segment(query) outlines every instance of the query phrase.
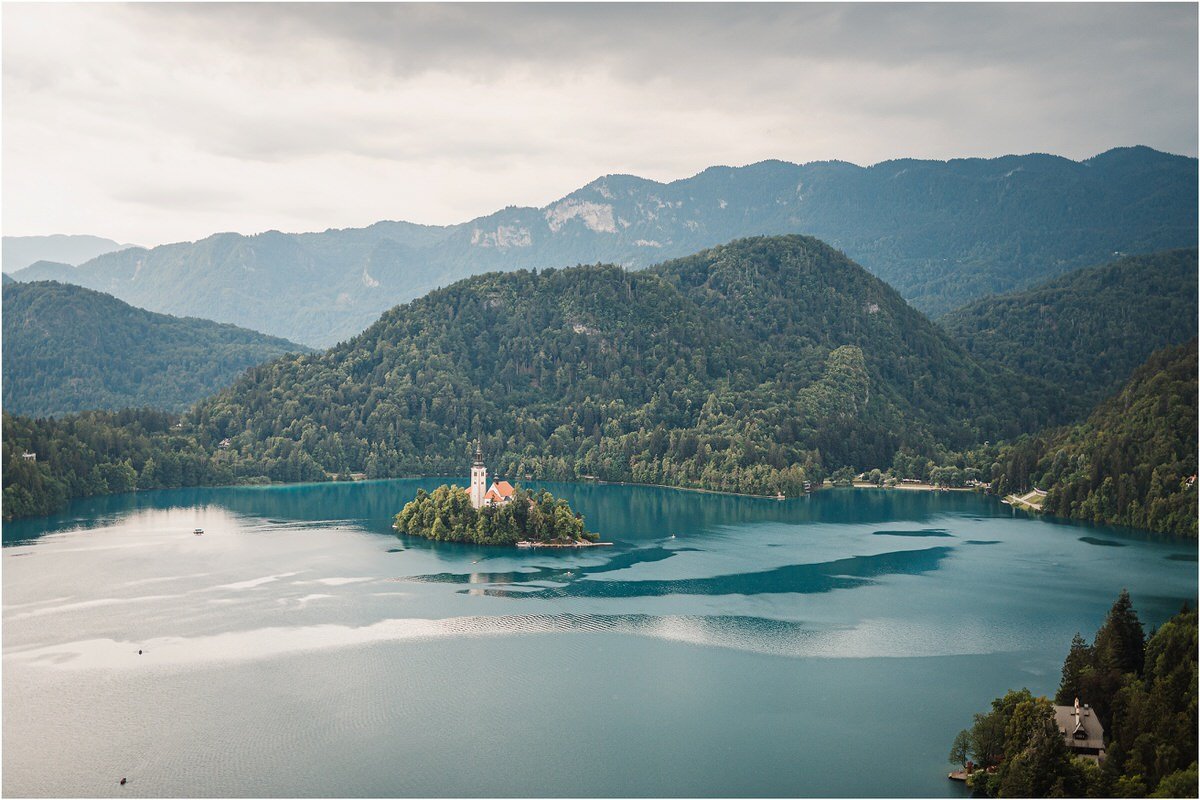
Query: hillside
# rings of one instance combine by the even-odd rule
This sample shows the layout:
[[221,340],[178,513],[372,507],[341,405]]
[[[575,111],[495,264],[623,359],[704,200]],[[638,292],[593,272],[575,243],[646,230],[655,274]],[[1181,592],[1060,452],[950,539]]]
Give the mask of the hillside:
[[79,287],[49,282],[4,284],[3,292],[3,405],[6,412],[36,416],[57,415],[89,409],[113,409],[147,406],[179,412],[234,381],[244,369],[287,353],[307,350],[303,346],[248,330],[198,319],[185,319],[144,311],[110,296]]
[[740,168],[712,167],[690,178],[665,184],[626,175],[607,175],[542,208],[511,207],[466,223],[442,227],[383,221],[365,228],[296,234],[273,231],[250,237],[224,232],[200,241],[104,254],[78,267],[41,263],[20,272],[18,280],[56,279],[110,293],[142,308],[244,325],[315,346],[326,346],[362,331],[386,309],[473,274],[601,262],[641,268],[748,235],[801,233],[825,240],[892,285],[917,308],[935,316],[984,295],[1021,288],[1069,270],[1101,262],[1114,252],[1139,253],[1194,245],[1196,238],[1197,161],[1140,147],[1113,150],[1081,162],[1041,154],[947,161],[896,160],[864,168],[843,162],[789,163],[771,160]]
[[1197,339],[1156,352],[1138,369],[1118,394],[1101,404],[1084,423],[1020,440],[1003,451],[999,460],[997,488],[1000,492],[1022,491],[1035,486],[1049,491],[1042,506],[1049,514],[1197,537],[1197,517]]
[[460,472],[472,440],[480,437],[494,470],[516,478],[574,478],[583,476],[749,492],[797,494],[803,483],[839,466],[888,466],[900,446],[931,453],[938,446],[959,447],[1035,429],[1050,417],[1043,391],[1014,375],[985,370],[885,284],[825,244],[803,236],[743,240],[638,273],[607,266],[478,275],[388,312],[363,334],[324,353],[287,357],[257,368],[185,417],[201,442],[233,441],[227,453],[239,474],[293,480],[316,473],[365,472],[369,477]]
[[1044,378],[1063,390],[1070,406],[1081,416],[1114,391],[1157,349],[1189,340],[1197,330],[1197,252],[1195,248],[1120,259],[1102,266],[1075,271],[1030,290],[977,301],[942,318],[940,324],[981,363],[1003,365],[1015,371]]
[[103,254],[134,246],[116,242],[106,238],[88,235],[66,235],[59,234],[46,236],[2,236],[2,265],[5,273],[17,271],[39,261],[61,262],[70,265],[78,265]]

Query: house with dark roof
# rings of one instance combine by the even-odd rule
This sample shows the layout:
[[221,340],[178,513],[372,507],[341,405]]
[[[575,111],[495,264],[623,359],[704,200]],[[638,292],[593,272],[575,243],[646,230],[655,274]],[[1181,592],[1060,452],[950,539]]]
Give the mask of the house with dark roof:
[[1083,756],[1099,762],[1103,760],[1105,755],[1103,726],[1088,705],[1081,705],[1077,697],[1073,706],[1054,705],[1055,721],[1064,738],[1067,746],[1073,754]]

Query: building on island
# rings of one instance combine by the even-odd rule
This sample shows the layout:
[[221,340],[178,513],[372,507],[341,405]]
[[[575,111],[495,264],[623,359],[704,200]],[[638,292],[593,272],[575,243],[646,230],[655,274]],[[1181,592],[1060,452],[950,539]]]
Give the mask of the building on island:
[[488,488],[487,481],[487,470],[482,458],[481,446],[478,442],[471,471],[470,499],[473,507],[479,509],[485,506],[504,506],[513,500],[514,488],[506,481],[496,481]]
[[1103,760],[1105,755],[1103,726],[1097,718],[1094,711],[1087,705],[1081,706],[1077,697],[1073,706],[1054,705],[1056,725],[1064,737],[1067,747],[1075,755],[1079,755],[1099,762]]

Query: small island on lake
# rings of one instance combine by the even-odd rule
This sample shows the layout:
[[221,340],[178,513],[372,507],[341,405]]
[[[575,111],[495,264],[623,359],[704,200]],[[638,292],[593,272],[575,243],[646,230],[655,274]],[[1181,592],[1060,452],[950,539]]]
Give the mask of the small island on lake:
[[507,481],[496,481],[489,488],[481,451],[477,445],[469,491],[459,486],[441,485],[431,493],[422,490],[396,515],[394,526],[398,533],[424,537],[432,540],[526,547],[577,547],[598,545],[599,535],[586,531],[582,517],[573,511],[565,499],[556,498],[548,491],[537,492],[510,485]]

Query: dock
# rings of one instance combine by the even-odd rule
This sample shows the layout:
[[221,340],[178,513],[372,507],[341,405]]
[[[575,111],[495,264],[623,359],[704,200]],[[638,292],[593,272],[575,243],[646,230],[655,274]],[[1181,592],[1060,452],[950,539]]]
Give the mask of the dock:
[[576,548],[606,546],[612,546],[613,542],[598,542],[582,541],[567,543],[539,542],[527,541],[517,541],[516,546],[520,548]]

